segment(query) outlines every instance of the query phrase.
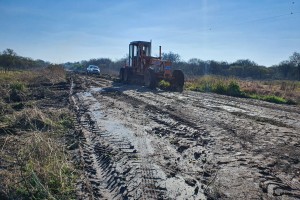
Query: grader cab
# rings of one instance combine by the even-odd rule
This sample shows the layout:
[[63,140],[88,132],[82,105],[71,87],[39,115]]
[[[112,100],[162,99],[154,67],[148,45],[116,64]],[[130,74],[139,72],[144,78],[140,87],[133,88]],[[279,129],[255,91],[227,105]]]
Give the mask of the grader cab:
[[172,65],[171,61],[166,60],[162,60],[161,53],[161,47],[159,47],[159,57],[151,57],[151,42],[139,41],[134,41],[129,44],[129,55],[128,60],[125,65],[125,66],[120,69],[120,80],[125,83],[142,83],[148,87],[153,89],[163,80],[169,83],[171,89],[178,91],[182,91],[184,84],[184,73],[180,70],[172,70]]

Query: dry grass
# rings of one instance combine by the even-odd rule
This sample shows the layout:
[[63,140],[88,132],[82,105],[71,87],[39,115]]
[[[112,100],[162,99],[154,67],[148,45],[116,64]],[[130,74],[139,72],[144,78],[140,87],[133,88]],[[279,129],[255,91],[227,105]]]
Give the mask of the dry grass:
[[[21,131],[40,131],[44,132],[55,131],[63,131],[73,126],[73,123],[71,117],[72,114],[66,109],[52,109],[50,108],[42,110],[35,106],[31,106],[30,108],[25,108],[19,111],[15,111],[8,107],[6,111],[4,107],[2,113],[6,113],[8,114],[0,116],[0,132],[13,134]],[[0,106],[1,107],[1,102]],[[1,108],[0,110],[1,113]]]
[[[0,195],[1,199],[70,199],[75,198],[74,193],[74,185],[76,178],[76,174],[73,167],[69,162],[67,153],[63,146],[50,134],[42,134],[38,131],[18,137],[14,136],[7,136],[7,137],[0,147],[0,153],[4,166],[4,170],[0,170],[0,176],[1,182]],[[19,144],[16,148],[15,144]]]
[[300,104],[300,82],[298,81],[251,81],[225,77],[213,76],[204,76],[202,77],[188,80],[185,84],[186,89],[197,91],[206,92],[215,92],[219,89],[226,88],[226,86],[230,84],[230,82],[234,82],[238,84],[242,93],[246,96],[250,98],[254,98],[278,103],[291,103],[291,104],[295,103]]
[[[70,123],[71,118],[67,115],[68,111],[65,109],[47,109],[41,110],[34,106],[34,107],[30,108],[26,108],[18,112],[15,112],[13,116],[12,115],[13,121],[14,122],[10,125],[15,128],[19,128],[25,130],[51,131],[59,129],[62,129]],[[69,115],[71,115],[70,112]],[[71,124],[68,125],[71,126]]]
[[65,149],[64,139],[64,135],[72,126],[71,113],[67,108],[60,109],[55,105],[40,108],[38,102],[45,102],[49,104],[49,99],[56,99],[58,96],[61,99],[67,98],[68,91],[56,94],[61,96],[48,95],[48,100],[44,99],[44,95],[38,94],[45,92],[35,86],[44,85],[50,91],[56,93],[47,85],[51,85],[62,82],[66,82],[66,73],[60,66],[52,66],[52,67],[36,71],[17,71],[4,73],[0,73],[0,174],[0,199],[75,199],[75,186],[76,176],[75,169],[69,159],[70,157]]
[[238,81],[243,91],[250,94],[255,94],[265,96],[277,96],[283,98],[287,100],[290,100],[297,103],[298,104],[300,104],[300,82],[298,81],[246,81],[240,80]]
[[5,73],[0,73],[0,84],[2,87],[8,85],[14,84],[17,83],[21,83],[26,85],[30,84],[49,83],[55,84],[66,80],[66,73],[62,66],[57,65],[53,65],[46,68],[33,71],[28,71],[30,70],[24,71],[9,71]]
[[2,182],[0,189],[0,199],[70,199],[74,198],[76,175],[74,167],[68,159],[69,157],[62,142],[64,133],[72,126],[71,115],[68,110],[64,109],[41,110],[36,107],[31,108],[26,108],[20,111],[12,113],[6,121],[6,124],[2,123],[2,129],[13,130],[13,136],[10,131],[6,131],[7,134],[0,137],[0,182]]

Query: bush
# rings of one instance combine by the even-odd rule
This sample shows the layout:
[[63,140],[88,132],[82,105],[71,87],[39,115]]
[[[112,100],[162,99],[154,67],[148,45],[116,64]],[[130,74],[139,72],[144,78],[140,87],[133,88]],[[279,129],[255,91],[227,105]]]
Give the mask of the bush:
[[244,92],[241,92],[240,87],[238,83],[234,81],[231,81],[227,87],[227,95],[238,97],[241,97],[246,96],[242,93]]
[[168,81],[162,80],[161,80],[158,85],[160,88],[164,89],[168,89],[172,86],[171,85]]
[[213,92],[220,94],[226,94],[227,93],[227,89],[226,85],[222,82],[218,82],[214,87],[213,90]]

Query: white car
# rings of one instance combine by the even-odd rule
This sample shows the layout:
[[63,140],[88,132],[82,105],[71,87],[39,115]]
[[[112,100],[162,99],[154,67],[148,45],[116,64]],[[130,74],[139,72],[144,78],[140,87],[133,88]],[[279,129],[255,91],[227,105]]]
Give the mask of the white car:
[[95,74],[100,75],[100,70],[98,66],[93,65],[89,65],[86,70],[87,70],[87,74]]

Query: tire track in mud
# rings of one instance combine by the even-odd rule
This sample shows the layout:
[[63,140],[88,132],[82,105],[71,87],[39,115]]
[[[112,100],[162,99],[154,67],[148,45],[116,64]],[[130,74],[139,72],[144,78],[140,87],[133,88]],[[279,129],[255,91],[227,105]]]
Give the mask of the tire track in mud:
[[[273,176],[269,175],[270,176],[264,176],[264,178],[262,178],[260,186],[264,192],[267,191],[267,193],[273,195],[277,196],[284,195],[294,197],[299,197],[298,194],[299,190],[295,187],[293,187],[297,189],[293,189],[286,181],[283,181],[279,178],[274,175]],[[165,109],[160,109],[157,107],[150,104],[147,104],[146,108],[153,111],[151,113],[156,115],[152,116],[152,119],[160,124],[168,125],[169,124],[161,120],[157,119],[157,113],[166,113],[168,114],[168,118],[172,118],[180,122],[180,124],[186,124],[195,128],[200,128],[196,124],[193,119],[191,119],[187,120],[181,117],[180,116],[179,118],[177,114],[171,114],[174,109],[170,109],[171,111],[165,111]],[[141,95],[137,98],[122,93],[118,93],[119,96],[113,98],[118,98],[122,101],[125,101],[130,103],[135,104],[138,102],[141,104],[146,102],[139,99],[142,95]],[[219,127],[227,131],[235,130],[237,128],[229,128],[227,124],[217,123]],[[256,165],[250,167],[255,170],[259,169],[259,173],[263,173],[265,172],[261,172],[260,166],[254,166]],[[174,123],[173,125],[168,127],[167,132],[177,132],[173,129],[169,127],[174,127]],[[247,161],[243,159],[238,160],[241,161],[241,165],[245,165],[248,164],[243,161]],[[182,134],[185,136],[183,137],[180,135],[176,135],[176,137],[182,138],[186,137],[190,137],[185,134]],[[161,132],[165,133],[166,129],[162,130],[158,130],[158,133],[161,134]],[[155,98],[149,98],[147,95],[145,98],[152,100],[155,100]],[[270,180],[275,180],[277,181],[272,181],[272,184],[264,184],[270,182]],[[190,139],[195,139],[191,136]],[[120,95],[126,97],[120,97]],[[232,132],[236,134],[235,131]],[[277,187],[272,187],[275,185]],[[210,175],[208,174],[208,176],[212,176]],[[206,182],[204,181],[204,183],[208,183]]]
[[[150,100],[149,104],[154,106],[159,107],[164,110],[168,113],[175,113],[176,116],[185,116],[181,117],[179,121],[186,121],[194,123],[196,128],[202,127],[196,124],[202,123],[206,123],[212,126],[217,126],[225,130],[229,130],[227,126],[230,126],[234,133],[235,131],[241,129],[236,125],[241,124],[239,121],[245,122],[253,127],[253,131],[257,129],[257,127],[254,127],[255,124],[261,124],[264,126],[270,125],[275,129],[278,127],[289,128],[292,132],[284,132],[286,136],[293,137],[297,137],[297,129],[296,127],[274,119],[257,116],[248,115],[248,114],[234,110],[229,111],[226,109],[218,109],[220,108],[215,109],[208,107],[208,108],[203,105],[199,107],[203,110],[199,111],[203,112],[202,116],[198,116],[198,114],[189,108],[191,112],[189,113],[185,112],[185,114],[178,109],[185,109],[184,105],[179,105],[183,102],[172,102],[167,104],[161,103],[165,101],[160,99],[160,101],[143,94],[138,97],[139,98],[134,97],[134,93],[129,95],[133,98],[139,99],[142,97],[142,101],[148,102]],[[197,103],[198,102],[188,102],[193,106],[198,107]],[[262,131],[262,129],[258,129],[257,132]],[[127,95],[126,93],[121,95]],[[195,114],[192,116],[189,114]],[[216,116],[214,115],[219,114]]]
[[78,132],[79,138],[79,151],[82,169],[84,173],[84,176],[80,178],[84,181],[78,184],[78,190],[80,191],[77,195],[79,199],[111,199],[114,194],[107,189],[107,185],[102,185],[102,178],[103,180],[101,168],[96,161],[100,158],[95,157],[94,149],[97,145],[96,143],[95,146],[91,143],[92,135],[92,130],[91,123],[89,119],[88,115],[84,114],[88,111],[81,106],[77,106],[78,104],[73,97],[73,102],[77,112],[77,116],[74,120],[76,129],[76,132]]
[[[195,189],[195,195],[203,189],[204,189],[204,185],[210,182],[212,177],[216,173],[217,169],[203,169],[205,165],[207,165],[209,161],[209,152],[207,152],[206,147],[208,145],[213,145],[214,142],[208,132],[202,127],[198,125],[194,119],[189,120],[177,114],[160,107],[149,104],[137,98],[115,91],[111,92],[102,92],[101,95],[106,96],[123,101],[132,105],[135,106],[143,107],[148,117],[156,123],[162,125],[159,127],[153,127],[149,134],[158,136],[160,138],[164,138],[168,137],[171,141],[171,144],[175,146],[177,152],[183,156],[186,157],[188,153],[184,153],[189,149],[195,146],[200,148],[202,150],[193,152],[189,162],[195,163],[199,166],[198,170],[192,171],[187,167],[184,169],[180,169],[176,165],[181,158],[177,157],[174,159],[178,160],[174,163],[167,162],[164,166],[168,174],[168,176],[173,177],[177,174],[181,174],[192,175],[199,181],[203,184],[200,189],[197,186]],[[192,179],[185,180],[191,187],[196,185],[196,180]],[[165,158],[167,161],[171,158]]]
[[[280,196],[285,195],[291,197],[300,198],[299,182],[293,182],[282,176],[279,178],[275,171],[272,170],[273,164],[262,167],[261,165],[257,166],[258,165],[253,165],[249,162],[247,163],[243,163],[243,165],[248,165],[255,169],[259,169],[259,173],[263,176],[261,176],[260,186],[262,190],[272,196]],[[248,115],[244,113],[240,112],[229,112],[233,115],[240,117],[245,117],[252,120],[260,122],[266,122],[272,125],[277,126],[290,128],[294,129],[295,127],[279,121],[268,118]],[[236,133],[236,128],[224,123],[218,123],[219,126],[238,136]],[[286,135],[289,135],[297,139],[297,134],[286,133]],[[290,110],[288,109],[278,109],[283,111]],[[296,173],[294,177],[299,176],[299,170],[297,175]],[[274,108],[274,106],[266,106],[269,108]],[[205,108],[204,103],[201,107],[201,108]],[[246,161],[245,159],[241,159],[241,161]],[[295,162],[299,162],[297,159],[297,157]],[[298,113],[297,110],[293,112]],[[235,105],[234,107],[240,107]],[[267,174],[266,171],[270,171]],[[251,138],[246,138],[249,139]]]
[[[232,157],[232,160],[226,158],[224,161],[219,159],[227,154],[231,155],[238,149],[234,149],[229,145],[227,148],[226,145],[239,138],[241,131],[245,132],[242,127],[237,127],[232,123],[228,124],[212,120],[214,115],[223,109],[206,107],[205,105],[196,106],[199,97],[191,98],[190,102],[195,102],[192,109],[200,109],[204,117],[209,116],[206,121],[196,116],[190,116],[194,113],[187,114],[188,110],[182,113],[179,109],[180,107],[185,108],[184,101],[182,103],[179,98],[175,100],[164,93],[158,93],[152,94],[147,92],[143,93],[128,91],[123,91],[118,88],[109,88],[108,90],[100,91],[99,95],[125,102],[138,109],[143,107],[145,112],[150,119],[160,125],[147,132],[162,138],[167,138],[181,156],[179,161],[170,161],[177,158],[168,158],[161,164],[165,169],[169,177],[174,177],[176,173],[187,174],[191,173],[193,177],[204,184],[204,188],[195,188],[195,193],[203,190],[207,191],[207,187],[214,181],[218,171],[224,174],[224,170],[228,169],[228,165],[245,167],[260,180],[254,180],[259,183],[262,193],[258,193],[257,197],[261,198],[274,197],[282,197],[290,199],[299,198],[299,180],[297,183],[297,171],[294,178],[288,174],[285,179],[272,162],[263,163],[254,161],[257,158],[261,160],[264,158],[257,157],[251,146],[249,147],[248,141],[252,136],[241,138],[242,143],[242,153]],[[143,169],[139,174],[140,177],[151,176],[154,180],[154,182],[146,182],[150,179],[143,179],[138,188],[147,188],[147,183],[149,183],[151,189],[155,182],[155,170],[147,170],[155,167],[151,166],[146,169],[143,168],[144,161],[139,160],[139,169]],[[226,133],[223,137],[224,147],[220,148],[217,152],[210,152],[214,146],[221,144],[214,138],[216,135],[206,130],[206,126],[215,127],[214,130]],[[195,172],[190,172],[178,164],[184,159],[189,159],[200,168]],[[248,120],[247,116],[241,116],[237,113],[223,110],[226,115],[221,115],[230,117],[235,116],[234,120],[239,120],[243,117],[242,122]],[[261,129],[255,126],[254,131],[258,132],[266,129],[267,125],[262,121]],[[197,145],[201,146],[200,151],[189,151]],[[150,195],[157,196],[156,190],[152,190]],[[160,188],[156,186],[163,194],[165,194],[165,188]],[[194,180],[186,180],[189,184],[194,185]],[[257,120],[249,119],[255,121],[250,123],[254,128]],[[140,197],[149,195],[140,191]],[[279,124],[274,123],[269,123],[276,128]],[[244,198],[251,197],[251,194],[247,194]],[[206,193],[208,197],[213,195],[210,193]],[[294,132],[289,135],[295,137]],[[258,141],[254,140],[252,146]],[[152,161],[146,160],[146,164]],[[192,155],[195,159],[190,159]],[[202,171],[200,166],[204,166]],[[276,130],[272,127],[271,131]],[[252,134],[253,130],[248,132]],[[255,149],[260,150],[260,148],[253,148]],[[108,137],[107,140],[112,141]],[[207,124],[200,124],[202,122]]]
[[242,98],[238,98],[224,95],[220,95],[211,93],[201,93],[202,98],[199,98],[198,92],[186,91],[187,92],[183,95],[190,98],[194,98],[200,100],[206,99],[213,102],[214,101],[218,104],[224,104],[232,106],[236,106],[237,104],[244,107],[240,107],[242,108],[249,107],[249,105],[254,107],[267,108],[271,110],[275,110],[284,111],[289,113],[293,113],[300,114],[300,110],[297,106],[285,105],[281,105],[262,101],[253,99]]
[[[84,170],[88,179],[88,191],[93,194],[93,198],[97,199],[101,198],[108,199],[164,199],[164,194],[165,188],[157,187],[156,182],[160,178],[155,176],[153,171],[157,170],[152,165],[135,147],[132,143],[124,138],[106,131],[102,131],[97,125],[97,123],[89,113],[88,109],[86,107],[83,112],[79,112],[77,119],[81,119],[77,122],[81,125],[81,131],[83,132],[81,140],[81,147],[82,151],[81,156],[83,158]],[[137,136],[143,138],[142,132]],[[76,103],[79,104],[80,100]]]
[[[231,114],[261,122],[265,122],[277,126],[292,128],[300,128],[300,123],[298,119],[300,118],[300,110],[295,106],[277,105],[275,106],[270,103],[266,102],[260,102],[255,104],[251,99],[244,100],[240,98],[237,101],[237,98],[221,95],[216,96],[215,94],[205,94],[201,93],[201,98],[198,92],[198,94],[188,91],[180,95],[187,101],[190,102],[193,106],[198,107],[203,109],[217,112],[218,110],[223,111],[229,112]],[[174,95],[171,97],[166,94],[162,93],[158,93],[158,95],[171,99],[174,98]],[[263,113],[268,113],[267,115]]]

